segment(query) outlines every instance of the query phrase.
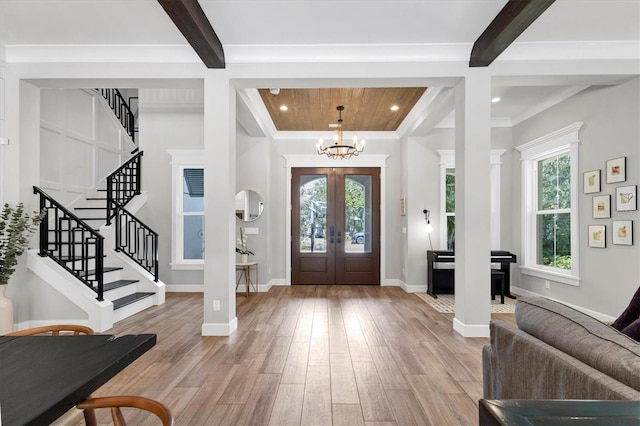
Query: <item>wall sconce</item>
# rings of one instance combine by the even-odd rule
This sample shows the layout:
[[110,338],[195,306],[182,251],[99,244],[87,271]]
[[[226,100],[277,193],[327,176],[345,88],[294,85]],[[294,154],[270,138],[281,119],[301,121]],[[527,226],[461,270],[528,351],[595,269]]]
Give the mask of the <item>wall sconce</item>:
[[430,223],[430,211],[426,209],[424,209],[423,212],[425,214],[425,218],[426,222],[425,231],[430,234],[433,230],[433,226]]

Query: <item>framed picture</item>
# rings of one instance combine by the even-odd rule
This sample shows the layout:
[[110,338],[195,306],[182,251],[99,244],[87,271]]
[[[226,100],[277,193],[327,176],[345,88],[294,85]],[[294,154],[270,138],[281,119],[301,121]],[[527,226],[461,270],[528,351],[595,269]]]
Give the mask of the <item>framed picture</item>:
[[589,235],[588,236],[588,243],[589,247],[600,248],[606,248],[606,225],[589,225],[588,228]]
[[593,193],[597,193],[601,191],[601,186],[600,182],[601,178],[601,169],[593,170],[592,171],[584,172],[583,177],[583,194]]
[[612,240],[613,244],[620,245],[633,245],[633,221],[629,220],[618,221],[614,220],[612,223]]
[[637,200],[636,196],[637,190],[637,185],[633,185],[627,186],[616,187],[616,211],[630,211],[637,210]]
[[626,157],[622,157],[606,161],[606,170],[607,184],[611,183],[624,182],[626,179]]
[[611,218],[611,212],[610,208],[611,202],[611,195],[592,196],[592,214],[593,218],[597,219],[604,218]]

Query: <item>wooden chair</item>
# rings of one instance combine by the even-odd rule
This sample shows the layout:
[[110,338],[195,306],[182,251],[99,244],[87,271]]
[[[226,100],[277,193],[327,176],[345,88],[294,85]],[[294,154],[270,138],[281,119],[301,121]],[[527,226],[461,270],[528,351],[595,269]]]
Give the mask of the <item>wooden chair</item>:
[[104,408],[110,408],[114,426],[127,426],[120,408],[123,407],[138,408],[155,414],[161,421],[163,426],[174,426],[174,421],[173,416],[168,408],[160,402],[141,396],[111,396],[107,397],[90,398],[77,405],[76,408],[83,410],[86,426],[96,426],[97,424],[95,413],[95,409]]
[[86,334],[84,335],[93,335],[94,331],[88,327],[77,325],[70,325],[63,324],[59,325],[53,325],[37,327],[13,332],[6,334],[6,336],[25,336],[43,334],[49,334],[55,336],[60,335],[61,331],[65,334],[71,333],[74,335]]

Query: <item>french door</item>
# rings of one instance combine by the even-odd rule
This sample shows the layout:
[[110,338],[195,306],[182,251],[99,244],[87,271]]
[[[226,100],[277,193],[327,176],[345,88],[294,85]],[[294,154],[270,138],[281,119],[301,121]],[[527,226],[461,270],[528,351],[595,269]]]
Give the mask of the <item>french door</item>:
[[292,168],[292,248],[292,284],[380,284],[380,168]]

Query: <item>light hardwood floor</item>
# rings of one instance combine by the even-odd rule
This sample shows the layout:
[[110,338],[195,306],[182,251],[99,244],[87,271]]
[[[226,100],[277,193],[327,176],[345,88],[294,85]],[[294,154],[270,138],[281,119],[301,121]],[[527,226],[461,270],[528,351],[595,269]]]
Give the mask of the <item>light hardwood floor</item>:
[[[165,305],[151,308],[120,323],[107,333],[118,335],[148,333],[158,334],[157,345],[97,391],[93,396],[135,394],[157,399],[170,407],[178,425],[434,425],[477,424],[477,402],[482,396],[481,347],[489,341],[485,338],[463,338],[452,330],[453,315],[438,313],[415,296],[395,287],[361,286],[294,286],[272,288],[268,293],[254,294],[248,299],[238,294],[237,303],[238,330],[230,337],[201,337],[203,294],[185,293],[168,293]],[[56,424],[83,424],[81,415],[75,408],[60,418]],[[125,413],[132,424],[148,423],[149,419],[135,412]],[[514,323],[513,314],[494,314],[493,317]]]

